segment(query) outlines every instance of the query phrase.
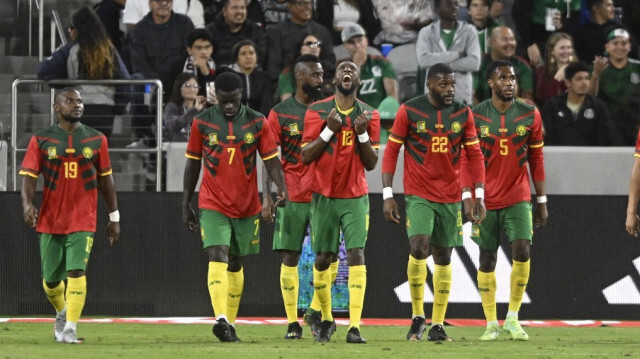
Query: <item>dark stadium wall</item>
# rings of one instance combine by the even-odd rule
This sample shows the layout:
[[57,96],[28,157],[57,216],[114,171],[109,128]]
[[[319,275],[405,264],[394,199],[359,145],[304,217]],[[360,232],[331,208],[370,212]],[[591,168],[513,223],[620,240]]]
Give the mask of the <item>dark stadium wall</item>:
[[[523,304],[520,317],[526,319],[640,319],[640,242],[624,232],[625,196],[549,196],[549,222],[547,227],[536,231],[532,251],[531,277],[527,290],[530,303]],[[213,316],[206,285],[207,262],[198,233],[186,231],[181,219],[181,193],[119,193],[122,234],[121,240],[115,248],[109,248],[106,242],[106,210],[101,202],[97,234],[88,268],[88,295],[84,316]],[[52,311],[41,288],[39,255],[36,234],[23,223],[19,192],[0,193],[3,210],[0,220],[0,316],[51,315]],[[374,193],[371,197],[371,222],[366,251],[368,279],[363,317],[410,318],[410,304],[401,302],[398,296],[406,279],[406,264],[408,256],[408,242],[403,225],[390,225],[383,220],[381,195]],[[245,288],[239,316],[285,316],[279,286],[280,256],[271,250],[272,225],[262,227],[261,254],[247,257],[245,264]],[[447,314],[448,318],[483,318],[482,310],[475,287],[476,273],[474,247],[467,242],[467,246],[456,249],[451,303]],[[508,306],[504,301],[498,305],[500,318],[505,315]],[[508,245],[503,245],[500,251],[510,257]],[[401,209],[405,205],[400,195],[396,196]],[[432,275],[430,271],[428,281],[430,291]],[[430,313],[430,303],[426,303],[426,313]]]

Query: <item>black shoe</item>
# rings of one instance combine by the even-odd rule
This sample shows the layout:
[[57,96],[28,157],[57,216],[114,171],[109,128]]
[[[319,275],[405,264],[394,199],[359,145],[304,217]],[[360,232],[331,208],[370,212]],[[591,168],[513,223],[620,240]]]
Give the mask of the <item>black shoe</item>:
[[425,319],[421,317],[414,317],[409,331],[407,334],[406,339],[410,341],[420,341],[422,338],[422,336],[426,329]]
[[304,322],[308,325],[311,330],[312,335],[315,339],[318,333],[318,327],[321,322],[321,312],[319,311],[314,311],[310,314],[308,309],[307,311],[303,317]]
[[[231,327],[225,319],[219,319],[212,329],[213,334],[222,342],[230,342],[232,341],[231,332]],[[235,334],[235,329],[234,332]]]
[[316,342],[329,342],[331,338],[331,335],[335,332],[336,328],[336,326],[335,321],[331,321],[325,320],[318,325],[318,334],[315,339]]
[[452,339],[451,338],[447,336],[442,325],[439,324],[437,325],[432,326],[428,333],[428,341],[452,341]]
[[302,329],[299,323],[297,322],[292,322],[294,323],[289,323],[288,327],[287,332],[284,338],[287,339],[301,339],[302,335]]
[[356,327],[351,327],[348,332],[346,338],[346,343],[362,344],[366,343],[366,341],[360,334],[360,330]]
[[230,342],[241,342],[240,338],[237,337],[236,331],[234,326],[231,325],[229,326]]

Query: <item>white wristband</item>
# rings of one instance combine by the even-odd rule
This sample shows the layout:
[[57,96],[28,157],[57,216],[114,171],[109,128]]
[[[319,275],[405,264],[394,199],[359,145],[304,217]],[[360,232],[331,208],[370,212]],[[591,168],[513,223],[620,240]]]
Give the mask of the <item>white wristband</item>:
[[358,135],[358,139],[360,143],[365,143],[369,142],[369,138],[370,140],[368,133],[366,131],[362,134]]
[[120,220],[120,215],[119,210],[116,210],[116,211],[109,213],[109,220],[112,222],[119,222]]
[[475,195],[476,199],[483,199],[484,197],[484,188],[476,188],[475,191]]
[[472,197],[472,195],[470,191],[467,191],[463,192],[461,198],[463,202],[466,199],[471,199]]
[[383,190],[383,200],[385,200],[389,198],[393,198],[393,196],[392,187],[384,187]]
[[538,204],[547,203],[547,196],[545,195],[541,195],[543,196],[537,196],[536,200]]
[[323,131],[321,132],[320,137],[324,142],[329,142],[334,134],[334,133],[329,127],[325,127]]

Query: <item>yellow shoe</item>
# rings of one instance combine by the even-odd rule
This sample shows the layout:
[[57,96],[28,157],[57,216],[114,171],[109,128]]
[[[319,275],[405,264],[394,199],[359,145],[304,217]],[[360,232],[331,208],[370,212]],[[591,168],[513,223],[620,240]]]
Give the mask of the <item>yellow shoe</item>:
[[506,319],[503,326],[503,330],[509,332],[514,340],[523,341],[528,341],[529,338],[527,333],[523,330],[516,317],[512,316],[507,318]]
[[479,340],[484,341],[496,341],[501,331],[499,325],[496,323],[491,323],[493,324],[488,324],[486,329],[484,333],[479,339]]

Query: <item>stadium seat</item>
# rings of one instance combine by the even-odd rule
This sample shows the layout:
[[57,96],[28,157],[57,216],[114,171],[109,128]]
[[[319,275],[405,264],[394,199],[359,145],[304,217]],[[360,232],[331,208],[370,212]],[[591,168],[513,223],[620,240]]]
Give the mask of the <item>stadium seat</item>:
[[[340,45],[334,46],[333,50],[336,58],[338,60],[349,58],[349,54],[344,45],[342,44]],[[376,48],[368,45],[367,52],[369,55],[373,55],[382,56],[382,53]],[[415,53],[414,56],[415,58]]]
[[416,51],[416,44],[407,44],[392,48],[387,57],[394,69],[398,83],[400,102],[403,102],[415,96],[416,92],[416,78],[418,67]]

